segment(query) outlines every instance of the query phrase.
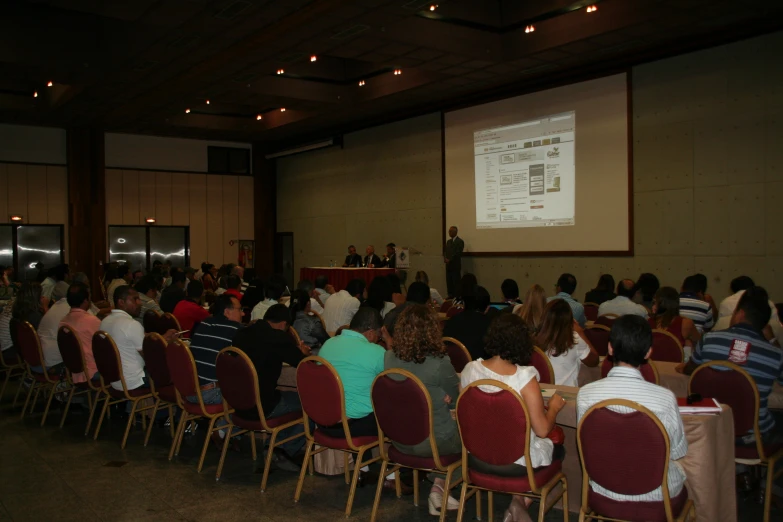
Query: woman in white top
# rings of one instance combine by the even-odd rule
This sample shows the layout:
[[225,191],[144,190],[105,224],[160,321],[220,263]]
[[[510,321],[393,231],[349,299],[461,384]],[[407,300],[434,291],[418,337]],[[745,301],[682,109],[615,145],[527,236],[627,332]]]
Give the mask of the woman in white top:
[[[554,394],[548,405],[549,409],[545,410],[541,390],[538,383],[539,374],[530,364],[533,351],[533,343],[526,325],[517,314],[502,314],[492,322],[485,339],[485,349],[489,358],[485,360],[480,358],[467,364],[460,375],[462,389],[477,380],[488,379],[499,381],[519,392],[529,411],[531,427],[530,444],[530,456],[533,467],[545,466],[551,464],[553,458],[563,459],[562,446],[558,446],[559,450],[555,455],[553,442],[546,437],[554,427],[557,414],[566,403],[558,394]],[[527,509],[531,500],[521,496],[513,496],[511,504],[505,514],[503,522],[530,521]],[[523,455],[514,463],[518,470],[503,470],[503,475],[526,476],[525,459]],[[472,459],[472,465],[492,473],[492,466]],[[497,388],[481,386],[482,390],[492,392]]]
[[[432,300],[436,302],[439,306],[444,303],[444,299],[438,291],[437,289],[430,287],[430,296]],[[429,286],[429,279],[427,273],[424,271],[419,271],[416,273],[415,280],[417,282],[421,282]]]
[[551,301],[546,305],[541,326],[536,339],[536,343],[547,355],[552,365],[555,375],[555,384],[577,387],[580,362],[591,367],[598,366],[599,356],[585,336],[583,330],[574,320],[571,308],[565,300],[556,299]]

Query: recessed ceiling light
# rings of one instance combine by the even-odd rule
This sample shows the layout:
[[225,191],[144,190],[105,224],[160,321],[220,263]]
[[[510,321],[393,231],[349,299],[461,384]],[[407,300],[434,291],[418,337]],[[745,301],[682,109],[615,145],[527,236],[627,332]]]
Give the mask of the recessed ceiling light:
[[525,33],[531,33],[535,31],[535,29],[534,25],[527,25],[525,29]]
[[53,86],[53,82],[51,81],[50,80],[47,84],[47,87],[51,87]]
[[192,111],[188,108],[186,110],[185,108],[185,113],[188,114]]
[[280,110],[281,112],[285,112],[286,110],[286,108],[281,108]]
[[587,13],[591,13],[597,11],[597,6],[595,5],[589,5],[591,6],[587,6],[586,11]]
[[362,81],[359,81],[359,85],[360,87],[365,85],[365,81],[364,80],[360,80]]
[[208,98],[205,103],[208,105],[210,104],[210,100]]
[[395,69],[394,71],[394,75],[401,75],[402,73],[401,69]]
[[37,98],[38,97],[38,93],[39,92],[35,91],[34,90],[33,97]]
[[311,62],[315,62],[317,61],[317,57],[316,55],[312,55],[311,57],[310,55],[310,60]]
[[11,215],[10,218],[10,220],[15,222],[19,222],[23,220],[23,217],[19,215]]
[[276,71],[278,75],[280,75],[284,73],[284,69],[279,69]]
[[259,114],[256,116],[256,120],[262,120],[262,116],[263,115]]
[[152,224],[156,223],[156,218],[152,217],[147,217],[145,220],[146,223]]
[[435,11],[438,6],[439,5],[434,4],[432,5],[430,5],[430,11]]

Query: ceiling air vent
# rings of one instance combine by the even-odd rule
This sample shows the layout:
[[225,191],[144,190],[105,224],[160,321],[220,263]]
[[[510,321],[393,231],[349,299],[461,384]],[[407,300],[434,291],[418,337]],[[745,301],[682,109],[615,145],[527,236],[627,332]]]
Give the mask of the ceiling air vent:
[[369,29],[370,27],[366,25],[358,24],[335,34],[330,39],[337,40],[346,40],[355,36]]
[[224,20],[231,20],[252,6],[252,3],[244,0],[237,0],[215,14],[214,16],[219,19]]

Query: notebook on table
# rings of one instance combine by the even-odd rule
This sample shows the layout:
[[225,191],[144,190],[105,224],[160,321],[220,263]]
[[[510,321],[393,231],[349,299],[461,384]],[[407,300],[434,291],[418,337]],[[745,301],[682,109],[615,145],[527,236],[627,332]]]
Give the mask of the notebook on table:
[[697,415],[718,414],[722,412],[722,408],[716,399],[712,398],[704,398],[698,401],[695,401],[688,404],[687,398],[682,397],[677,398],[680,414],[691,415]]

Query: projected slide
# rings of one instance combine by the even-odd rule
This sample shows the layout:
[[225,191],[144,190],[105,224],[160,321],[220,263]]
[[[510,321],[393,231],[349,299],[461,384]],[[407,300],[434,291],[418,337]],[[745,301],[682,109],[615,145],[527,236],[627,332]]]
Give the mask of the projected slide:
[[473,132],[475,168],[476,229],[553,226],[569,226],[575,224],[575,110],[520,123]]

